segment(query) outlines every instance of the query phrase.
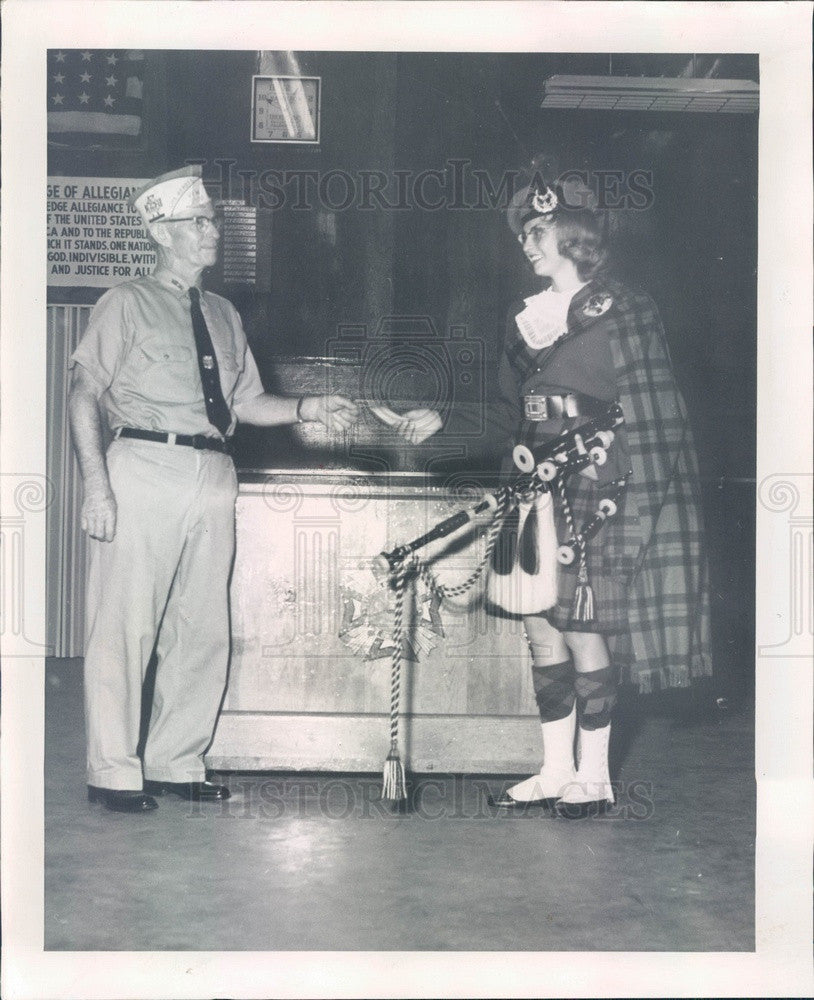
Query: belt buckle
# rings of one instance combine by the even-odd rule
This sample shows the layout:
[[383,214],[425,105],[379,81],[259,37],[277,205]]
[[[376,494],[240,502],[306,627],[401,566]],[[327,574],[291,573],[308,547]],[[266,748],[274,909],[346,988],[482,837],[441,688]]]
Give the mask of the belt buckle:
[[193,448],[197,450],[206,450],[206,435],[192,435],[191,440]]
[[546,396],[540,396],[532,394],[524,397],[525,418],[530,421],[544,421],[548,420],[548,404]]

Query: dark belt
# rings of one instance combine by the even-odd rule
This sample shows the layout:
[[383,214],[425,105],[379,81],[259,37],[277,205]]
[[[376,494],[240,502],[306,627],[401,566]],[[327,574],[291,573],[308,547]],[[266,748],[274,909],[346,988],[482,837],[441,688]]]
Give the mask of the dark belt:
[[580,393],[571,393],[559,395],[540,395],[532,393],[523,396],[525,420],[534,422],[573,417],[599,417],[607,412],[610,402]]
[[156,442],[190,447],[200,450],[208,450],[231,455],[233,450],[231,439],[223,440],[203,435],[184,435],[126,427],[117,430],[117,437],[131,438]]

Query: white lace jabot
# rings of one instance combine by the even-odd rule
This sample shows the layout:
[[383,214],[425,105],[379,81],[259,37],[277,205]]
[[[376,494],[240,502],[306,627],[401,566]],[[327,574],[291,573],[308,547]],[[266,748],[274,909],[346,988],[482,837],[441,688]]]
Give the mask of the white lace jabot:
[[539,350],[552,344],[567,332],[567,317],[570,303],[577,289],[566,292],[557,292],[550,288],[524,300],[525,308],[516,317],[517,326],[525,342],[534,350]]

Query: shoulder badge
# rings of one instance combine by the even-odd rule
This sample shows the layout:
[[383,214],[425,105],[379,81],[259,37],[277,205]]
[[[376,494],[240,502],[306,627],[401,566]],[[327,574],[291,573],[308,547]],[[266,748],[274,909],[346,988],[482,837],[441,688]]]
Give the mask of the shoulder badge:
[[609,310],[614,301],[609,294],[600,293],[594,295],[589,298],[583,307],[583,314],[587,317],[599,317]]

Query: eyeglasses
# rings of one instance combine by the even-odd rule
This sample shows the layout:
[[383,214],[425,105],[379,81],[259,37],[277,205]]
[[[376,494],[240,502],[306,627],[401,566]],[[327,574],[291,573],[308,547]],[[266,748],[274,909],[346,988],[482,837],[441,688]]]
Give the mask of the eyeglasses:
[[221,215],[211,216],[182,217],[170,219],[163,219],[162,222],[168,223],[172,223],[192,221],[194,222],[199,233],[204,233],[209,225],[220,232],[223,223],[223,219]]
[[547,233],[551,231],[553,227],[551,224],[538,224],[531,227],[517,236],[518,242],[523,246],[529,237],[535,243],[539,245]]

